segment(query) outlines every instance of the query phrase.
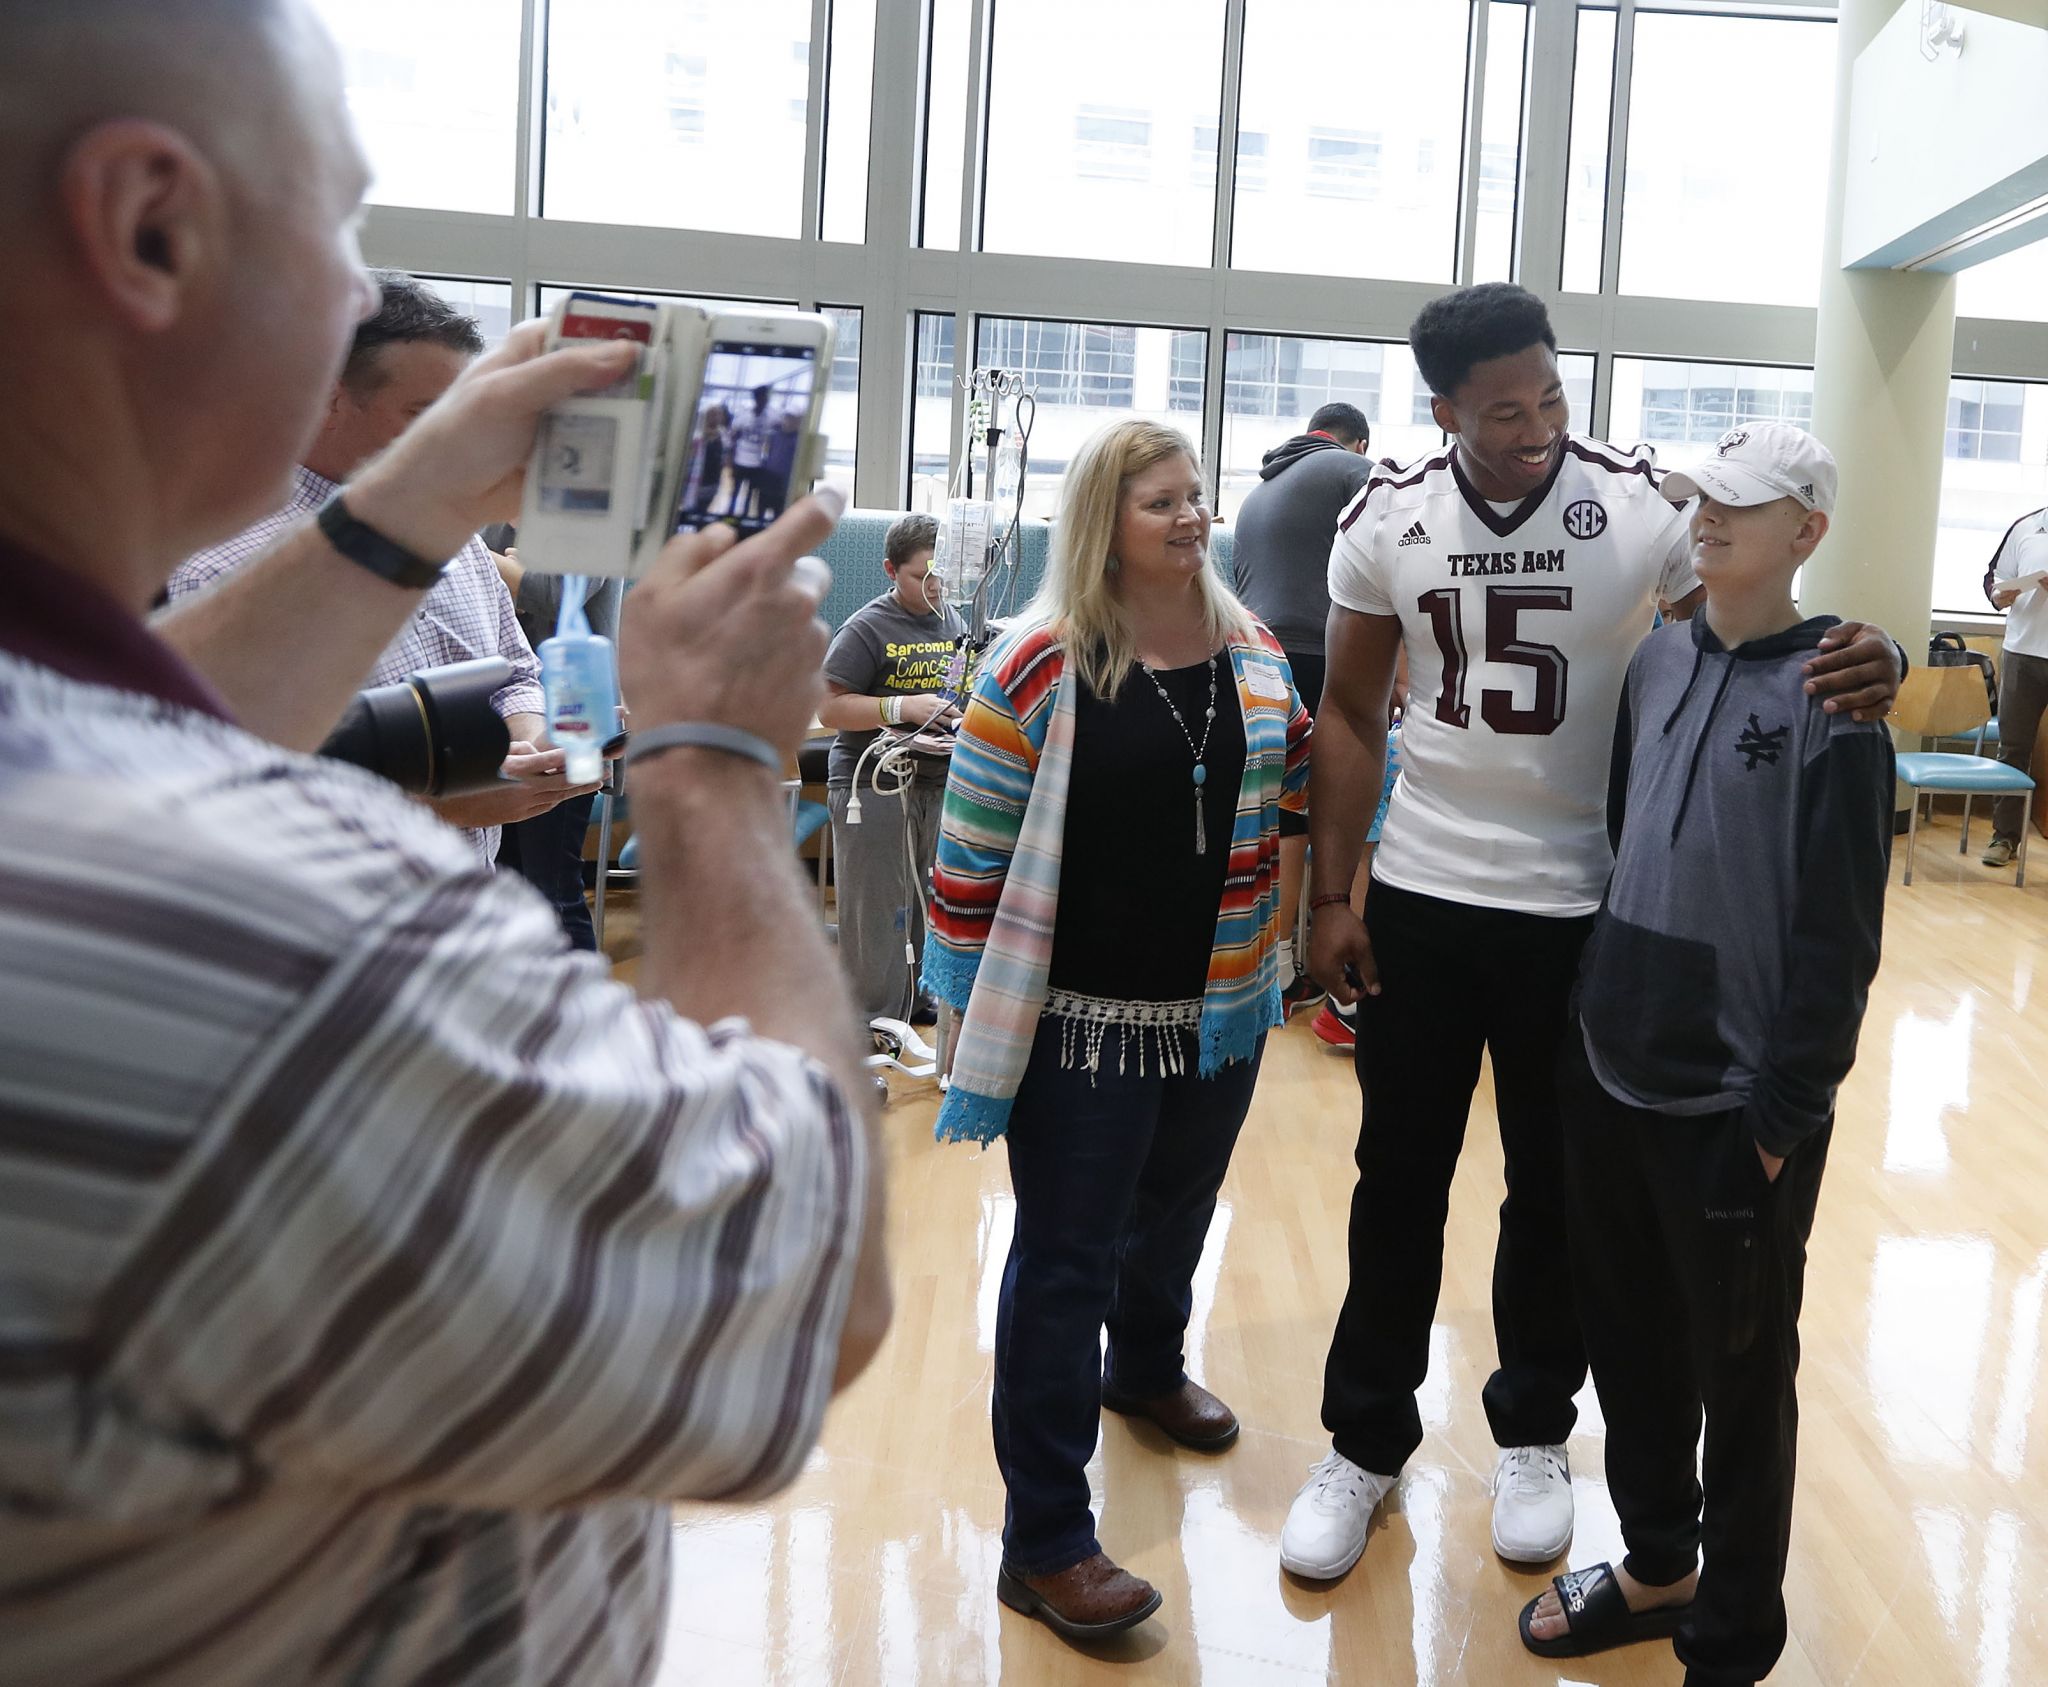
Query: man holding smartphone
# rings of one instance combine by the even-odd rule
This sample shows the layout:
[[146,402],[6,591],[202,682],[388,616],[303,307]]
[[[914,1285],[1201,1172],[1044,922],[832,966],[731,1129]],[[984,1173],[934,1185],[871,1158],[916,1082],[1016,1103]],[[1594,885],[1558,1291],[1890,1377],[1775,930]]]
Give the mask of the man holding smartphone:
[[[172,575],[166,590],[174,602],[210,589],[228,574],[263,554],[286,529],[311,515],[370,458],[387,449],[484,349],[477,323],[450,306],[424,284],[399,271],[378,271],[379,307],[357,330],[320,430],[294,474],[286,503],[241,532],[186,559]],[[388,685],[415,671],[485,656],[501,656],[512,665],[513,679],[491,699],[511,738],[500,788],[427,800],[436,813],[463,832],[485,865],[497,862],[503,828],[547,814],[564,801],[590,798],[597,786],[568,784],[561,751],[545,745],[546,709],[537,660],[492,555],[478,536],[470,537],[369,672],[366,685]]]
[[801,1469],[830,1395],[865,1367],[888,1324],[880,1172],[850,1008],[790,848],[778,771],[818,704],[824,635],[794,565],[828,535],[841,501],[823,494],[748,541],[722,529],[676,540],[635,587],[619,656],[644,752],[633,785],[647,888],[638,993],[562,944],[545,903],[513,875],[492,876],[426,812],[360,771],[307,756],[470,536],[512,513],[543,412],[621,377],[631,348],[598,344],[541,356],[541,325],[522,326],[272,550],[152,625],[142,617],[179,560],[276,506],[326,407],[354,325],[378,302],[354,245],[367,168],[349,129],[336,52],[304,0],[97,0],[86,52],[73,0],[9,0],[0,31],[0,381],[18,399],[0,419],[0,1186],[0,1490],[0,1680],[186,1687],[439,1678],[512,1684],[649,1680],[666,1626],[671,1500],[763,1493]]

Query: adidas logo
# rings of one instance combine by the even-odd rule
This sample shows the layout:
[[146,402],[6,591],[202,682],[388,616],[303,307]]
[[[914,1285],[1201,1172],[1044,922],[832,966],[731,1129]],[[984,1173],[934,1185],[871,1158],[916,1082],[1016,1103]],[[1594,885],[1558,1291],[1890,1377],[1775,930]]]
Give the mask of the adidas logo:
[[1397,542],[1397,548],[1419,543],[1429,543],[1429,536],[1418,519]]
[[1810,483],[1802,486],[1800,489],[1801,496],[1809,500],[1814,497],[1814,487]]

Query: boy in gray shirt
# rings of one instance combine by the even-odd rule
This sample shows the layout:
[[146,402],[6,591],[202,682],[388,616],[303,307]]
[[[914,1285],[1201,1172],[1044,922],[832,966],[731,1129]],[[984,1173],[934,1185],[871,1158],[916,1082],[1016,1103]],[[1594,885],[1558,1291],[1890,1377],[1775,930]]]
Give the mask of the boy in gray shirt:
[[[1834,459],[1816,439],[1787,423],[1755,423],[1728,433],[1700,468],[1664,479],[1666,497],[1701,497],[1691,525],[1705,608],[1650,635],[1631,662],[1618,723],[1608,808],[1617,864],[1580,970],[1579,1037],[1569,1039],[1560,1076],[1575,1293],[1607,1426],[1606,1471],[1628,1552],[1623,1562],[1564,1574],[1521,1615],[1523,1643],[1541,1656],[1577,1656],[1634,1641],[1673,1636],[1689,1687],[1746,1687],[1768,1674],[1782,1651],[1797,1421],[1795,1382],[1804,1262],[1840,1083],[1850,1068],[1879,950],[1894,788],[1890,734],[1808,697],[1801,667],[1834,617],[1800,618],[1790,581],[1825,535],[1837,485]],[[1703,1476],[1694,1466],[1704,1412]]]

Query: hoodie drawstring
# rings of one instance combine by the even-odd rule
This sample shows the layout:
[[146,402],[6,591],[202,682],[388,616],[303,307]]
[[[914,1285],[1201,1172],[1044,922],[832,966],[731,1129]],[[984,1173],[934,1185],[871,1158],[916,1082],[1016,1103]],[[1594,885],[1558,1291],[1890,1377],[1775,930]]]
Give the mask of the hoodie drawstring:
[[1695,659],[1687,684],[1670,714],[1664,722],[1660,736],[1667,736],[1682,713],[1703,666],[1705,651],[1695,642]]
[[[1676,843],[1686,815],[1700,760],[1716,714],[1735,673],[1735,660],[1731,657],[1726,660],[1722,677],[1716,689],[1691,755],[1679,806],[1670,830],[1670,843]],[[1697,677],[1704,654],[1703,650],[1696,654],[1693,678]],[[1666,725],[1666,732],[1678,715],[1676,709]],[[1692,689],[1688,681],[1687,694]]]

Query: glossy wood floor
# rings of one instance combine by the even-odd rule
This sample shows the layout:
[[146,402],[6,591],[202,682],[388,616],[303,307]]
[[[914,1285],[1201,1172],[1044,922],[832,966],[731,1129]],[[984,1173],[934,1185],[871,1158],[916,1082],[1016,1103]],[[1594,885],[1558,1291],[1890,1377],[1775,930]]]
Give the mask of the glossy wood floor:
[[[1503,1565],[1488,1544],[1491,1445],[1478,1396],[1492,1356],[1488,1286],[1501,1174],[1489,1094],[1482,1086],[1451,1206],[1446,1281],[1422,1405],[1427,1435],[1352,1575],[1329,1589],[1295,1583],[1278,1569],[1276,1540],[1291,1496],[1326,1444],[1317,1420],[1321,1358],[1342,1290],[1356,1100],[1349,1063],[1310,1038],[1304,1021],[1275,1036],[1197,1282],[1190,1369],[1234,1404],[1247,1427],[1234,1450],[1205,1458],[1109,1416],[1092,1471],[1105,1548],[1161,1587],[1165,1607],[1116,1649],[1084,1656],[994,1600],[1002,1501],[987,1434],[991,1326],[1011,1215],[1005,1156],[931,1142],[932,1101],[907,1084],[887,1114],[898,1309],[893,1335],[870,1373],[835,1408],[804,1478],[770,1504],[680,1513],[665,1684],[1204,1684],[1671,1684],[1683,1673],[1662,1643],[1548,1668],[1519,1648],[1513,1616],[1544,1580]],[[1801,1473],[1789,1589],[1792,1641],[1772,1681],[1800,1687],[2035,1687],[2048,1681],[2048,1446],[2042,1338],[2048,1283],[2048,850],[2038,838],[2032,888],[1958,855],[1950,820],[1923,832],[1914,887],[1891,889],[1885,962],[1864,1029],[1861,1062],[1845,1089],[1812,1251],[1803,1333]],[[1579,1519],[1572,1563],[1619,1555],[1604,1479],[1600,1405],[1589,1386],[1572,1446]]]

